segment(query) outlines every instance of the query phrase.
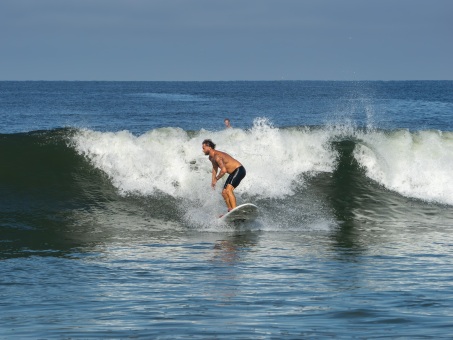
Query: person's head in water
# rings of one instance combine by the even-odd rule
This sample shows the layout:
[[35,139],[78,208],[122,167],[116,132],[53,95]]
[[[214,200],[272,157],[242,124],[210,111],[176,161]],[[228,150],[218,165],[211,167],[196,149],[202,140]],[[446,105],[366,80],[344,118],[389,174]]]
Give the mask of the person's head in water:
[[213,141],[209,139],[205,139],[202,143],[202,149],[205,155],[208,155],[211,150],[211,149],[215,149],[216,146],[215,143],[211,142]]
[[224,121],[225,127],[227,128],[231,128],[230,121],[230,119],[226,118]]

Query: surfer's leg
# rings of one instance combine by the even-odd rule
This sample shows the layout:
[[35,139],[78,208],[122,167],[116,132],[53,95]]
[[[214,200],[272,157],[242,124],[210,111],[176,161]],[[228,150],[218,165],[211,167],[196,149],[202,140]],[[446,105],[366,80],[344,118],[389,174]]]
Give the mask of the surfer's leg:
[[233,192],[234,188],[231,184],[229,184],[223,189],[222,193],[222,197],[223,196],[227,205],[229,211],[233,209],[237,206],[235,196]]
[[229,211],[237,207],[236,199],[234,194],[233,191],[239,184],[246,174],[245,168],[243,166],[239,166],[232,174],[231,173],[225,183],[224,188],[222,192],[222,196],[223,196]]
[[231,206],[229,197],[227,193],[226,189],[223,189],[222,191],[222,195],[224,199],[227,206],[228,211],[230,211],[232,209]]

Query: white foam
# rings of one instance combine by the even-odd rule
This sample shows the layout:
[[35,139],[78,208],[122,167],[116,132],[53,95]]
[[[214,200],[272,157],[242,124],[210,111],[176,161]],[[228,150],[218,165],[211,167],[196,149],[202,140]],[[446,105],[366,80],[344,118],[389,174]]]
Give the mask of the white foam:
[[210,186],[212,165],[200,149],[203,139],[210,138],[217,144],[217,148],[228,153],[239,160],[246,167],[247,175],[236,190],[237,195],[244,193],[261,198],[275,198],[293,194],[295,182],[299,185],[303,185],[303,175],[324,171],[331,171],[335,168],[336,155],[329,145],[329,133],[321,131],[299,130],[281,130],[272,126],[268,120],[261,118],[255,120],[253,128],[247,131],[233,128],[215,132],[202,130],[193,136],[179,128],[163,128],[150,131],[140,136],[135,136],[128,131],[114,132],[100,132],[89,130],[81,130],[73,139],[76,150],[87,157],[95,166],[106,173],[121,194],[134,193],[149,195],[161,192],[173,197],[197,200],[203,204],[212,200],[213,194],[221,200],[220,191],[222,184],[218,184],[217,193],[213,192]]
[[354,152],[355,159],[365,168],[367,176],[388,188],[408,197],[446,204],[453,204],[453,133],[436,131],[421,131],[412,133],[406,130],[402,130],[393,133],[375,132],[360,135],[359,137],[364,142],[357,145]]

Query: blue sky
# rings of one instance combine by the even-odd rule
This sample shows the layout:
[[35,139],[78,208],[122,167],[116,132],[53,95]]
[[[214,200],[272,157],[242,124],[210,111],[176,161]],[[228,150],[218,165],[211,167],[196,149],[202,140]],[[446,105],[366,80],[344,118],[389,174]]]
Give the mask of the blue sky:
[[1,0],[0,5],[0,80],[265,80],[453,80],[453,1],[449,0],[121,0]]

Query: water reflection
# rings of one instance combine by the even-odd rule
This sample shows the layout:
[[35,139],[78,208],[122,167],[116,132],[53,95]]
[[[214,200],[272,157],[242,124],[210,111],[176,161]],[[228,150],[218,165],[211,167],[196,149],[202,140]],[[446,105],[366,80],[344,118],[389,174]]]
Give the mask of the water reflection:
[[255,246],[258,241],[258,234],[251,231],[246,231],[244,232],[235,232],[231,235],[227,235],[222,239],[216,240],[213,249],[214,250],[213,255],[212,261],[215,263],[224,263],[230,265],[234,265],[242,261],[247,254],[250,249]]
[[241,290],[240,286],[243,284],[245,271],[244,269],[250,254],[256,246],[259,240],[259,234],[249,231],[235,232],[228,234],[215,235],[216,237],[223,236],[214,241],[211,253],[208,259],[207,266],[209,266],[209,274],[210,278],[206,280],[205,289],[205,294],[216,299],[221,298],[222,303],[230,301],[239,294],[241,294]]

